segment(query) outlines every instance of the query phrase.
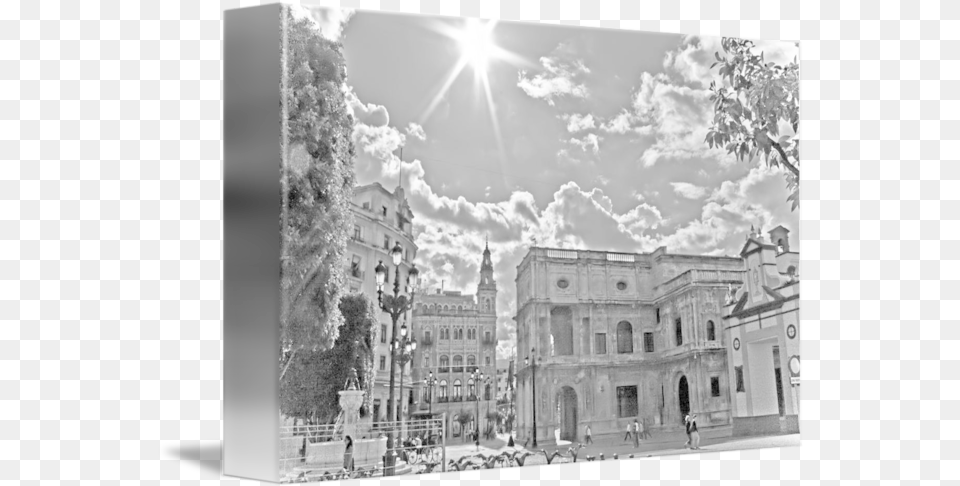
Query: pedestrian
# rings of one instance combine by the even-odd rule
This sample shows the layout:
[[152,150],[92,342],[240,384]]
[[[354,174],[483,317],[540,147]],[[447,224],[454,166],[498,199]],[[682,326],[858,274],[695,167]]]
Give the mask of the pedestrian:
[[593,444],[592,436],[592,432],[590,427],[588,424],[585,428],[585,443],[588,444]]
[[692,414],[689,424],[689,430],[691,445],[692,450],[700,450],[700,435],[698,431],[696,420],[697,414]]
[[625,442],[631,439],[632,434],[631,433],[631,424],[627,423],[626,432],[625,436],[623,440]]
[[687,436],[687,439],[684,445],[685,448],[691,448],[691,429],[690,431],[691,423],[691,415],[688,414],[684,419],[685,428],[685,432]]
[[345,448],[343,464],[344,469],[348,471],[352,472],[354,468],[353,451],[353,439],[349,436],[345,436]]
[[635,419],[633,426],[633,437],[634,447],[637,448],[639,447],[640,436],[639,427],[639,422]]

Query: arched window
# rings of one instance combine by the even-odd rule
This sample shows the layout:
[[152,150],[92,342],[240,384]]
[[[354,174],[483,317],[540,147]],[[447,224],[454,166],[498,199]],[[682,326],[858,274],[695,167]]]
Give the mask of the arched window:
[[439,386],[438,391],[439,393],[439,397],[443,398],[447,398],[448,395],[447,390],[447,381],[445,380],[441,380]]
[[445,355],[441,355],[439,362],[439,367],[442,368],[448,368],[449,366],[449,357]]
[[453,359],[453,366],[455,367],[459,367],[463,366],[463,357],[459,355],[455,355]]
[[453,396],[454,398],[458,398],[462,396],[462,387],[461,382],[458,378],[453,384]]
[[463,308],[461,305],[458,305],[457,307],[457,311],[460,312],[462,312]]
[[787,273],[790,277],[794,277],[796,274],[796,267],[791,265],[787,269]]
[[476,364],[476,357],[473,355],[468,355],[467,360],[467,365],[470,366],[475,366]]
[[711,319],[707,324],[707,339],[710,341],[714,341],[716,340],[715,333],[715,325],[714,323]]
[[779,239],[777,243],[777,249],[778,253],[782,253],[784,252],[786,247],[785,243],[783,239]]
[[483,301],[483,310],[489,310],[490,306],[490,300],[485,298]]
[[469,378],[468,383],[468,397],[472,399],[475,398],[476,393],[475,392],[475,387],[474,380]]
[[617,339],[618,353],[625,354],[633,353],[633,344],[632,325],[626,321],[621,321],[617,327]]

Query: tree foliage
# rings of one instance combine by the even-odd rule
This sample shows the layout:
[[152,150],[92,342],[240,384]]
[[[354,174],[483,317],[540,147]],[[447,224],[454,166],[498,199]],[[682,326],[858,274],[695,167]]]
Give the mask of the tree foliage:
[[353,165],[355,150],[351,137],[354,121],[349,112],[345,94],[346,67],[341,44],[322,38],[319,27],[312,19],[295,15],[291,7],[284,7],[281,14],[286,25],[283,49],[284,68],[282,74],[282,148],[283,152],[281,214],[282,262],[281,287],[281,352],[280,375],[282,380],[298,353],[325,350],[332,346],[342,321],[338,305],[345,279],[343,259],[352,218],[350,202],[355,181]]
[[785,175],[792,211],[799,207],[799,139],[795,136],[799,128],[799,68],[796,58],[786,66],[766,61],[762,52],[757,53],[753,41],[733,38],[722,38],[722,46],[725,56],[715,52],[716,60],[711,69],[719,67],[720,82],[712,82],[710,88],[715,110],[714,121],[704,141],[711,147],[722,147],[740,161],[752,161],[761,156],[768,165],[786,168]]
[[327,350],[302,351],[300,357],[292,363],[287,373],[289,379],[281,381],[281,409],[284,415],[303,419],[309,423],[331,423],[340,411],[338,391],[343,390],[352,368],[357,370],[360,388],[366,392],[360,415],[365,416],[371,408],[373,386],[375,381],[374,353],[378,327],[377,310],[375,304],[363,294],[344,295],[340,301],[339,310],[344,319],[338,330],[338,336],[332,348]]

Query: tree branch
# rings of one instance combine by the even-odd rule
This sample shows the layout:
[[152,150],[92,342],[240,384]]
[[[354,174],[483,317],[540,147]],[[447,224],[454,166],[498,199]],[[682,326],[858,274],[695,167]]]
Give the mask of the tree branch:
[[772,146],[776,149],[780,156],[784,165],[799,179],[799,170],[797,167],[790,163],[788,158],[786,154],[781,145],[777,142],[772,142]]
[[280,375],[279,380],[282,381],[285,374],[289,368],[293,361],[295,357],[297,352],[300,348],[295,348],[291,353],[291,354],[285,366]]

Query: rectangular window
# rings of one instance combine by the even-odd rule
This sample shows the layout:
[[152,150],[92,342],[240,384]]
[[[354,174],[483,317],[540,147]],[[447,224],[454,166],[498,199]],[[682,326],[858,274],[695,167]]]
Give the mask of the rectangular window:
[[389,236],[384,235],[383,246],[383,248],[387,250],[391,249],[390,248],[389,241]]
[[719,377],[713,376],[715,377],[711,377],[711,397],[720,397],[720,381]]
[[425,355],[424,357],[423,366],[425,368],[430,368],[430,360],[429,355]]
[[362,238],[362,234],[360,225],[355,225],[354,228],[354,239],[359,240],[363,239]]
[[619,418],[634,417],[638,416],[638,403],[637,386],[623,386],[621,387],[617,387],[618,407],[618,414]]
[[657,324],[660,324],[661,321],[660,310],[659,308],[656,308],[656,320]]
[[486,331],[485,334],[485,338],[488,344],[492,344],[492,338],[491,333],[490,331]]
[[386,369],[386,356],[380,356],[379,367],[380,371],[385,371]]
[[491,362],[491,358],[488,356],[486,357],[485,358],[485,366],[490,366]]
[[644,347],[646,352],[654,352],[655,350],[654,341],[654,337],[653,333],[648,332],[643,334],[644,343]]
[[595,333],[595,354],[607,354],[606,347],[607,342],[606,339],[606,333]]
[[743,366],[735,366],[736,386],[736,392],[745,392],[744,384],[743,371]]
[[362,260],[360,256],[354,255],[352,259],[350,271],[350,275],[355,278],[362,278],[363,273],[362,272]]
[[682,323],[680,318],[677,318],[675,321],[676,346],[680,346],[683,344]]
[[367,202],[363,202],[362,205],[363,209],[369,210],[371,206],[369,201]]
[[381,337],[380,342],[382,343],[386,343],[387,341],[387,326],[383,323],[381,326]]
[[382,212],[383,216],[387,216],[387,208],[386,206],[382,206]]

